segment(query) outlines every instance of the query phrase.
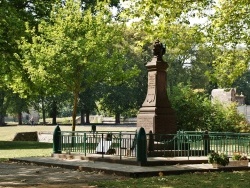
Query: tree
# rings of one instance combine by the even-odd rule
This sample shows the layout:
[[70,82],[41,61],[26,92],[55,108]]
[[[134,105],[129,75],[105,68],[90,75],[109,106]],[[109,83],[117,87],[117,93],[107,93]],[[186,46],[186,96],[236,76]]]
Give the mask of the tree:
[[92,9],[84,10],[81,9],[80,1],[69,0],[63,5],[55,5],[50,17],[49,21],[45,20],[41,21],[38,27],[38,35],[35,29],[28,29],[28,34],[32,36],[31,40],[28,38],[22,38],[19,45],[22,53],[17,56],[27,73],[32,83],[37,86],[42,86],[48,90],[60,92],[64,91],[68,91],[73,94],[72,131],[75,131],[76,118],[79,95],[80,92],[89,87],[96,82],[114,80],[113,78],[125,74],[121,68],[123,61],[118,63],[118,59],[123,50],[117,48],[117,44],[123,43],[122,34],[124,26],[120,23],[113,20],[112,13],[107,3],[98,3],[93,14]]
[[240,77],[234,82],[233,87],[235,87],[237,91],[237,93],[241,93],[246,97],[245,99],[245,103],[248,105],[250,105],[250,72],[249,70],[247,71]]
[[171,47],[176,45],[175,40],[178,34],[175,33],[179,26],[184,25],[190,25],[189,17],[201,17],[206,16],[206,10],[211,8],[214,2],[213,0],[196,1],[182,0],[167,1],[145,0],[131,0],[130,3],[127,3],[126,12],[120,16],[124,18],[124,17],[132,22],[138,32],[144,31],[146,34],[144,41],[139,41],[142,43],[146,40],[152,41],[158,39],[167,45],[167,47]]
[[100,101],[102,111],[103,110],[110,113],[115,115],[115,123],[119,124],[120,122],[120,116],[123,115],[129,114],[131,115],[135,115],[141,104],[144,99],[145,91],[144,93],[138,92],[140,88],[142,89],[138,78],[134,78],[118,85],[112,86],[108,86],[106,85],[104,90],[104,95],[102,99]]
[[213,53],[215,57],[213,64],[213,71],[211,74],[213,82],[215,82],[221,87],[231,87],[234,81],[243,74],[247,70],[249,66],[250,54],[250,48],[249,35],[250,23],[249,21],[250,17],[249,13],[250,11],[249,2],[242,0],[236,0],[224,1],[224,0],[218,2],[214,7],[215,13],[210,16],[211,22],[207,30],[210,36],[207,41],[213,46]]
[[[100,1],[96,0],[81,0],[81,2],[83,9],[87,9],[92,7],[94,10],[94,8],[98,3]],[[109,6],[112,7],[114,6],[115,7],[119,8],[120,2],[120,0],[111,0],[106,2],[109,2]]]
[[21,125],[22,125],[23,122],[22,117],[22,112],[26,112],[29,113],[28,104],[29,106],[29,101],[27,99],[21,98],[20,97],[18,94],[12,94],[10,100],[10,102],[8,104],[8,113],[15,115],[17,115],[18,120],[18,124]]
[[[202,1],[189,1],[185,0],[171,1],[163,1],[159,2],[154,0],[132,0],[127,5],[127,19],[134,18],[131,22],[138,32],[143,31],[147,34],[143,41],[138,41],[139,44],[143,44],[144,41],[152,41],[158,38],[162,42],[166,44],[167,50],[167,54],[173,50],[177,50],[181,53],[179,57],[174,56],[176,62],[180,63],[180,58],[187,57],[188,54],[181,54],[186,49],[190,51],[195,48],[198,50],[203,47],[197,44],[201,44],[210,50],[211,55],[210,62],[207,62],[208,70],[204,70],[204,71],[212,83],[220,87],[231,87],[234,81],[245,72],[249,65],[249,13],[249,7],[248,2],[243,0],[221,1],[206,0]],[[191,18],[206,18],[208,22],[201,24],[196,24],[190,23]],[[186,39],[190,38],[191,36],[193,43],[189,43]],[[170,65],[169,71],[171,71],[171,61],[169,61]],[[190,44],[196,44],[194,47],[194,45],[190,46]],[[201,33],[204,37],[200,37]],[[181,65],[178,69],[182,69]]]
[[[0,125],[1,125],[5,124],[4,119],[10,100],[8,96],[11,94],[11,90],[8,87],[8,82],[7,82],[9,74],[10,74],[11,70],[9,66],[9,62],[13,59],[11,54],[12,54],[17,47],[17,45],[15,45],[15,40],[19,37],[22,32],[22,22],[19,18],[18,20],[18,14],[16,10],[12,7],[10,6],[8,1],[1,1],[0,4],[0,67],[1,65],[0,74]],[[15,23],[16,25],[13,24]]]
[[[13,92],[12,88],[16,87],[15,83],[17,83],[20,90],[17,92],[22,94],[22,97],[27,97],[28,95],[27,91],[32,88],[32,84],[29,83],[26,76],[27,74],[25,70],[23,70],[22,66],[16,59],[13,54],[19,52],[17,42],[22,36],[26,36],[25,31],[25,22],[29,22],[33,26],[37,26],[37,24],[42,17],[45,18],[48,16],[48,12],[50,12],[51,5],[54,1],[47,0],[43,1],[31,0],[1,0],[0,3],[0,64],[1,68],[0,73],[0,82],[1,102],[4,101],[4,105],[3,103],[0,104],[2,108],[0,116],[3,117],[6,113],[8,106],[4,107],[8,102],[6,101],[12,100],[14,96],[18,98]],[[17,82],[12,81],[16,79],[20,80]]]
[[152,53],[151,44],[146,44],[142,47],[138,47],[136,43],[139,39],[144,37],[143,33],[137,34],[135,35],[136,31],[128,27],[123,35],[123,39],[124,38],[128,44],[129,48],[119,57],[119,61],[124,61],[122,69],[125,73],[131,70],[137,71],[137,73],[134,73],[129,76],[124,76],[120,79],[113,80],[113,82],[103,83],[100,87],[101,95],[99,103],[103,111],[107,113],[115,116],[116,123],[119,124],[120,122],[120,116],[123,115],[124,117],[129,116],[135,116],[144,100],[146,95],[147,87],[147,73],[145,65],[151,59]]
[[199,31],[199,27],[196,26],[190,27],[187,25],[177,25],[171,29],[175,30],[175,37],[172,39],[176,46],[167,47],[165,58],[169,66],[167,70],[168,72],[167,76],[168,86],[171,92],[173,87],[178,85],[179,83],[183,83],[187,84],[192,85],[193,88],[206,88],[208,84],[208,76],[204,73],[210,70],[210,65],[212,61],[211,58],[211,54],[210,49],[203,44],[204,38],[204,34]]
[[136,34],[143,32],[146,36],[141,40],[137,41],[137,45],[144,45],[145,41],[151,43],[158,38],[162,43],[166,45],[166,54],[164,58],[168,64],[167,75],[167,80],[169,89],[177,85],[178,83],[185,82],[192,85],[196,88],[203,88],[209,86],[208,74],[204,73],[211,69],[211,56],[207,51],[208,47],[204,44],[206,36],[202,25],[190,23],[190,18],[201,18],[206,17],[214,2],[212,0],[200,1],[189,1],[185,0],[175,1],[166,1],[144,0],[132,0],[126,11],[127,20],[133,18],[131,25],[137,30]]
[[[80,93],[79,98],[79,105],[81,116],[81,124],[89,124],[90,122],[90,113],[97,109],[96,101],[98,100],[98,94],[101,92],[97,90],[101,88],[95,85],[93,85],[89,88],[85,89],[85,91]],[[84,116],[86,113],[86,123]]]

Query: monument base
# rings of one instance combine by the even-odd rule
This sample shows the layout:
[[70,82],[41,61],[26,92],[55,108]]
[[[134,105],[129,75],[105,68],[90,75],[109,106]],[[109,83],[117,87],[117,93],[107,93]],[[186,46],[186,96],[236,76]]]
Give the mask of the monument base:
[[137,117],[137,127],[143,127],[148,135],[149,131],[151,131],[155,134],[176,134],[177,130],[176,123],[175,114],[173,110],[174,109],[168,108],[160,109],[154,108],[155,110],[152,109],[152,107],[150,112],[150,108],[142,108],[141,107],[140,112]]

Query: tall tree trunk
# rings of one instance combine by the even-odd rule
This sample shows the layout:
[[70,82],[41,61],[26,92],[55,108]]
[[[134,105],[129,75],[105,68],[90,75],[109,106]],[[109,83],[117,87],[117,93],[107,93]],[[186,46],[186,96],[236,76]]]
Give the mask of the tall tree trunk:
[[45,112],[44,101],[44,97],[42,97],[42,113],[43,125],[46,125],[46,119],[45,114],[46,110]]
[[5,124],[5,122],[4,117],[1,113],[0,116],[0,126],[6,125]]
[[22,112],[18,112],[18,125],[22,125]]
[[81,125],[84,125],[85,123],[85,114],[83,109],[81,109]]
[[57,104],[55,100],[53,100],[52,107],[52,124],[55,125],[57,124],[56,117],[57,119]]
[[75,131],[76,124],[76,120],[77,110],[78,102],[79,92],[77,91],[78,92],[74,92],[74,102],[72,116],[72,131]]
[[120,124],[120,113],[116,113],[115,116],[115,122],[116,124]]
[[4,105],[5,92],[4,91],[0,91],[0,126],[1,126],[5,125],[5,118],[4,118],[6,113],[5,106],[4,108],[5,104]]
[[88,110],[86,113],[86,124],[90,124],[90,112]]

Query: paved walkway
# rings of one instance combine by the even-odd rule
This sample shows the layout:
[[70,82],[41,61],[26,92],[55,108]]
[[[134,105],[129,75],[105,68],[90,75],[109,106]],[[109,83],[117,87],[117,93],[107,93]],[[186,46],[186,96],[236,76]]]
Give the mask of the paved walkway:
[[[92,161],[84,159],[85,160],[77,159],[71,159],[51,157],[28,157],[26,158],[19,158],[9,159],[12,161],[20,162],[33,163],[39,165],[47,166],[60,167],[71,169],[76,169],[84,171],[97,171],[104,172],[108,174],[113,174],[121,176],[133,177],[137,177],[158,176],[160,172],[160,174],[166,175],[173,174],[179,174],[191,172],[219,171],[224,170],[222,171],[245,170],[250,170],[249,164],[247,167],[227,167],[220,169],[213,168],[211,164],[203,163],[199,164],[176,164],[180,161],[184,162],[187,159],[175,158],[171,159],[177,161],[175,165],[146,166],[142,166],[131,164],[125,163],[123,164],[110,161],[109,162],[99,161],[98,160]],[[158,161],[163,159],[156,158],[152,158],[148,161]],[[196,161],[195,157],[188,160],[191,161]],[[199,157],[198,159],[202,161],[204,158]],[[129,160],[135,160],[134,158]]]

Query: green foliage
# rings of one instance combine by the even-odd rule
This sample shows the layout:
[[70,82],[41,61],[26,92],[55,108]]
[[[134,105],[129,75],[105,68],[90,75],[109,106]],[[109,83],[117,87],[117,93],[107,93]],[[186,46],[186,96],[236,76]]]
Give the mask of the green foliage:
[[98,99],[98,94],[101,93],[97,90],[100,89],[96,84],[94,84],[90,87],[92,88],[87,88],[82,92],[79,95],[79,107],[80,111],[81,111],[88,114],[89,113],[93,113],[97,108],[96,102]]
[[245,97],[245,103],[248,105],[250,105],[250,72],[249,70],[247,71],[240,77],[234,82],[233,87],[236,88],[236,89],[238,93],[242,93]]
[[[29,22],[30,25],[36,27],[41,18],[45,18],[48,17],[52,5],[55,0],[46,0],[42,1],[32,0],[29,1],[25,0],[1,0],[0,3],[0,67],[1,65],[0,74],[0,87],[1,93],[5,93],[4,100],[3,104],[1,100],[3,95],[1,95],[0,100],[1,104],[0,117],[5,115],[7,109],[8,112],[15,113],[22,110],[26,111],[27,104],[22,104],[26,99],[22,101],[16,93],[22,94],[22,97],[26,98],[31,96],[31,94],[36,93],[36,89],[28,77],[27,72],[23,67],[21,63],[17,61],[17,60],[13,54],[19,52],[17,41],[22,37],[27,37],[27,33],[25,33],[25,22]],[[11,90],[16,87],[15,91]]]
[[[71,92],[73,96],[72,123],[72,130],[75,130],[75,119],[77,110],[79,93],[90,87],[95,83],[101,81],[113,82],[121,80],[132,75],[136,72],[136,67],[132,67],[131,71],[124,71],[123,67],[126,63],[123,57],[123,53],[127,50],[127,44],[123,39],[124,25],[121,23],[118,24],[113,18],[112,13],[107,3],[102,2],[98,2],[94,9],[94,14],[92,9],[81,10],[81,1],[67,0],[65,5],[55,4],[49,20],[42,20],[38,27],[38,31],[34,28],[27,27],[27,31],[31,38],[22,38],[19,44],[22,53],[16,55],[25,70],[30,81],[35,85],[44,88],[48,94],[57,94],[64,91]],[[13,82],[20,82],[23,80],[14,78]],[[15,87],[14,89],[18,92],[22,87],[21,88]]]
[[[241,76],[249,68],[249,45],[250,47],[249,38],[249,7],[248,2],[244,0],[220,1],[209,0],[199,1],[189,1],[183,0],[163,1],[157,2],[154,0],[133,0],[128,3],[127,8],[123,13],[137,31],[145,33],[145,39],[138,41],[138,45],[142,45],[147,41],[151,42],[158,38],[166,45],[168,58],[170,76],[168,77],[170,87],[174,86],[178,83],[188,81],[193,85],[198,85],[203,88],[209,87],[209,81],[215,85],[221,87],[231,87],[235,80]],[[201,24],[197,23],[189,23],[194,18],[196,20],[200,18],[205,18],[206,22]],[[182,66],[188,63],[188,66]]]
[[225,166],[229,164],[229,158],[226,154],[222,153],[219,154],[215,152],[211,153],[208,155],[208,162],[212,164],[215,163],[220,165]]
[[130,110],[130,112],[132,111],[139,108],[141,104],[138,102],[139,93],[136,93],[137,90],[135,89],[136,85],[135,81],[130,83],[130,84],[126,83],[115,86],[106,86],[104,90],[106,92],[100,102],[101,106],[101,109],[112,114],[121,114],[125,115],[127,113],[128,115]]
[[169,96],[172,103],[172,105],[176,112],[177,120],[177,125],[178,129],[183,130],[198,130],[221,131],[228,132],[226,131],[239,132],[249,132],[249,124],[244,117],[237,112],[236,104],[232,103],[231,105],[223,105],[218,102],[212,103],[207,94],[205,94],[203,90],[194,90],[189,86],[184,86],[180,84],[173,89],[173,93]]
[[[169,66],[167,71],[168,80],[168,84],[170,88],[171,88],[181,82],[185,82],[187,84],[192,84],[197,87],[200,87],[205,85],[207,81],[207,76],[203,73],[208,69],[206,63],[202,60],[209,55],[207,55],[207,50],[203,49],[200,43],[202,39],[201,34],[196,27],[191,28],[188,26],[184,26],[180,24],[172,27],[171,26],[171,30],[177,35],[173,38],[169,38],[167,42],[172,44],[167,46],[167,53],[165,56],[167,62]],[[206,53],[203,52],[206,51]]]
[[232,158],[232,160],[240,160],[241,156],[240,154],[234,154]]
[[[29,113],[29,109],[28,108],[29,104],[29,100],[28,100],[24,98],[20,98],[20,96],[18,94],[14,93],[10,93],[10,95],[8,96],[10,99],[9,103],[8,104],[8,108],[7,110],[8,114],[12,114],[13,116],[17,116],[18,118],[19,114],[20,116],[22,112],[26,112]],[[19,120],[19,124],[22,124],[22,120],[21,119],[17,119]],[[17,115],[18,113],[18,117]]]
[[213,53],[215,57],[213,64],[213,71],[211,74],[211,79],[215,82],[221,87],[231,87],[234,81],[242,75],[248,69],[249,65],[250,44],[249,39],[250,17],[248,13],[250,10],[248,1],[243,0],[233,0],[229,1],[219,1],[214,7],[215,12],[209,18],[211,21],[207,31],[209,36],[208,41],[213,47]]
[[184,86],[181,84],[179,84],[178,87],[174,87],[172,92],[170,96],[170,98],[172,105],[176,112],[177,120],[177,125],[178,129],[188,130],[192,130],[203,129],[204,123],[203,121],[206,114],[206,111],[204,111],[205,107],[209,108],[210,107],[205,95],[203,95],[201,91],[196,93],[188,86]]
[[[101,110],[105,111],[105,113],[117,114],[125,116],[135,116],[143,101],[146,94],[147,84],[147,76],[146,67],[143,65],[151,58],[152,54],[151,50],[149,48],[149,44],[145,45],[142,47],[137,46],[134,39],[136,31],[130,28],[127,28],[124,37],[127,43],[128,48],[129,47],[119,59],[119,61],[123,61],[125,62],[121,69],[125,72],[129,72],[130,74],[125,76],[119,77],[121,79],[113,79],[112,82],[106,82],[103,84],[99,85],[100,101]],[[143,38],[143,34],[141,34],[136,36],[137,40]]]
[[[145,91],[140,91],[140,85],[136,88],[126,83],[126,78],[131,82],[138,75],[141,68],[136,62],[132,67],[133,61],[140,63],[136,57],[148,42],[152,43],[157,37],[166,45],[167,49],[165,58],[168,63],[168,83],[171,93],[173,87],[182,82],[190,85],[194,88],[202,88],[209,89],[211,80],[214,86],[229,87],[233,85],[246,96],[249,104],[248,88],[246,74],[249,64],[250,53],[249,48],[249,6],[246,0],[219,1],[210,0],[198,1],[176,0],[170,1],[140,0],[130,0],[123,8],[118,0],[103,1],[93,0],[64,1],[54,0],[45,0],[41,1],[33,0],[1,0],[0,5],[0,86],[1,92],[10,93],[9,87],[23,97],[29,98],[33,95],[43,98],[63,92],[70,92],[74,97],[74,115],[76,111],[78,94],[98,83],[103,82],[108,85],[110,92],[104,97],[116,99],[114,105],[107,108],[117,111],[127,108],[126,100],[115,96],[117,94],[123,95],[124,91],[128,91],[128,96],[133,96],[132,100],[140,103],[140,99],[133,95],[140,95]],[[212,108],[206,112],[197,112],[189,115],[202,114],[202,116],[194,117],[192,121],[199,125],[200,119],[207,119],[206,127],[211,127],[211,122],[217,122],[216,126],[222,122],[229,126],[229,130],[235,122],[223,119],[226,112],[222,113],[215,111],[210,118],[209,113],[213,107],[208,108]],[[208,16],[208,21],[204,24],[190,24],[190,18],[202,18]],[[133,32],[129,32],[123,21],[129,21],[129,27]],[[116,16],[111,10],[112,5],[118,9]],[[195,101],[203,101],[200,105],[209,106],[201,99],[196,98]],[[238,127],[246,126],[243,120],[235,118],[243,124]],[[118,99],[121,100],[120,104],[124,104],[126,107],[119,107]],[[5,95],[4,101],[7,103],[9,95]],[[193,122],[185,126],[191,129]],[[124,66],[129,63],[130,70]],[[144,77],[138,81],[144,83]],[[115,88],[120,91],[114,93]],[[135,90],[134,94],[128,90]],[[221,126],[218,130],[225,130]],[[19,50],[16,41],[19,41]],[[215,12],[211,12],[212,7]],[[245,73],[244,77],[240,78]]]
[[25,22],[29,22],[32,27],[36,27],[38,22],[42,18],[46,18],[51,9],[51,5],[55,0],[47,0],[39,2],[35,0],[32,0],[28,2],[25,0],[14,0],[10,1],[4,0],[0,2],[0,29],[0,53],[1,51],[0,60],[1,69],[0,72],[0,87],[3,85],[13,88],[19,88],[18,92],[23,94],[23,97],[27,97],[27,96],[30,91],[29,89],[32,88],[31,83],[27,77],[27,73],[22,66],[13,55],[15,53],[19,53],[17,41],[22,37],[27,37],[27,33],[25,33]]
[[238,152],[234,152],[236,153],[233,153],[232,160],[248,160],[247,156]]
[[[85,10],[86,9],[90,8],[94,9],[94,7],[98,4],[99,0],[81,0],[82,6],[82,8],[83,6]],[[109,6],[114,7],[120,8],[119,7],[120,0],[108,0],[108,1],[106,0],[107,1],[105,2],[109,2]],[[101,1],[105,1],[105,0],[103,0]]]
[[221,50],[217,49],[216,51],[215,49],[214,56],[216,57],[212,64],[213,68],[212,73],[210,79],[215,83],[221,88],[224,88],[231,87],[235,80],[241,76],[247,69],[249,65],[248,66],[249,59],[244,49],[235,49],[231,50],[225,49]]
[[[136,115],[138,110],[143,102],[144,98],[146,95],[146,91],[147,85],[143,83],[147,83],[146,79],[146,75],[145,66],[143,70],[143,67],[142,70],[139,74],[135,75],[129,79],[124,80],[119,84],[105,84],[100,88],[101,92],[101,96],[100,103],[101,108],[99,108],[107,113],[108,112],[112,114],[119,114],[125,116],[134,116]],[[141,59],[138,58],[136,62],[140,64]],[[132,67],[133,61],[130,62],[130,63]]]
[[10,5],[12,4],[8,1],[2,0],[4,1],[0,1],[0,68],[1,66],[0,73],[0,125],[4,124],[4,118],[6,114],[7,109],[12,96],[12,91],[8,87],[10,83],[11,83],[9,79],[12,75],[14,71],[12,68],[13,62],[14,56],[13,58],[13,53],[17,50],[17,46],[16,42],[24,32],[24,28],[25,29],[23,20],[20,17],[18,8]]
[[142,0],[131,0],[125,12],[128,20],[134,19],[133,25],[138,31],[142,31],[147,33],[145,40],[147,40],[151,42],[159,37],[160,40],[165,39],[167,46],[173,46],[172,39],[176,39],[176,34],[172,27],[174,27],[180,23],[183,25],[189,25],[188,17],[191,17],[197,15],[201,16],[205,14],[206,8],[209,8],[212,3],[212,0],[196,1],[179,0],[169,1]]
[[151,0],[144,0],[134,1],[132,0],[125,12],[127,15],[128,19],[135,18],[131,25],[136,29],[135,35],[139,35],[144,32],[145,37],[137,40],[137,44],[143,46],[147,41],[151,43],[158,38],[163,43],[166,45],[166,53],[165,58],[168,65],[168,85],[170,89],[179,83],[184,82],[198,88],[203,88],[209,86],[208,74],[204,74],[205,72],[209,72],[211,67],[212,58],[210,50],[205,44],[206,34],[204,34],[202,26],[195,24],[189,24],[189,18],[197,18],[205,16],[207,8],[210,8],[214,1],[209,0],[196,2],[192,1],[181,0],[175,1],[164,1],[158,2]]

